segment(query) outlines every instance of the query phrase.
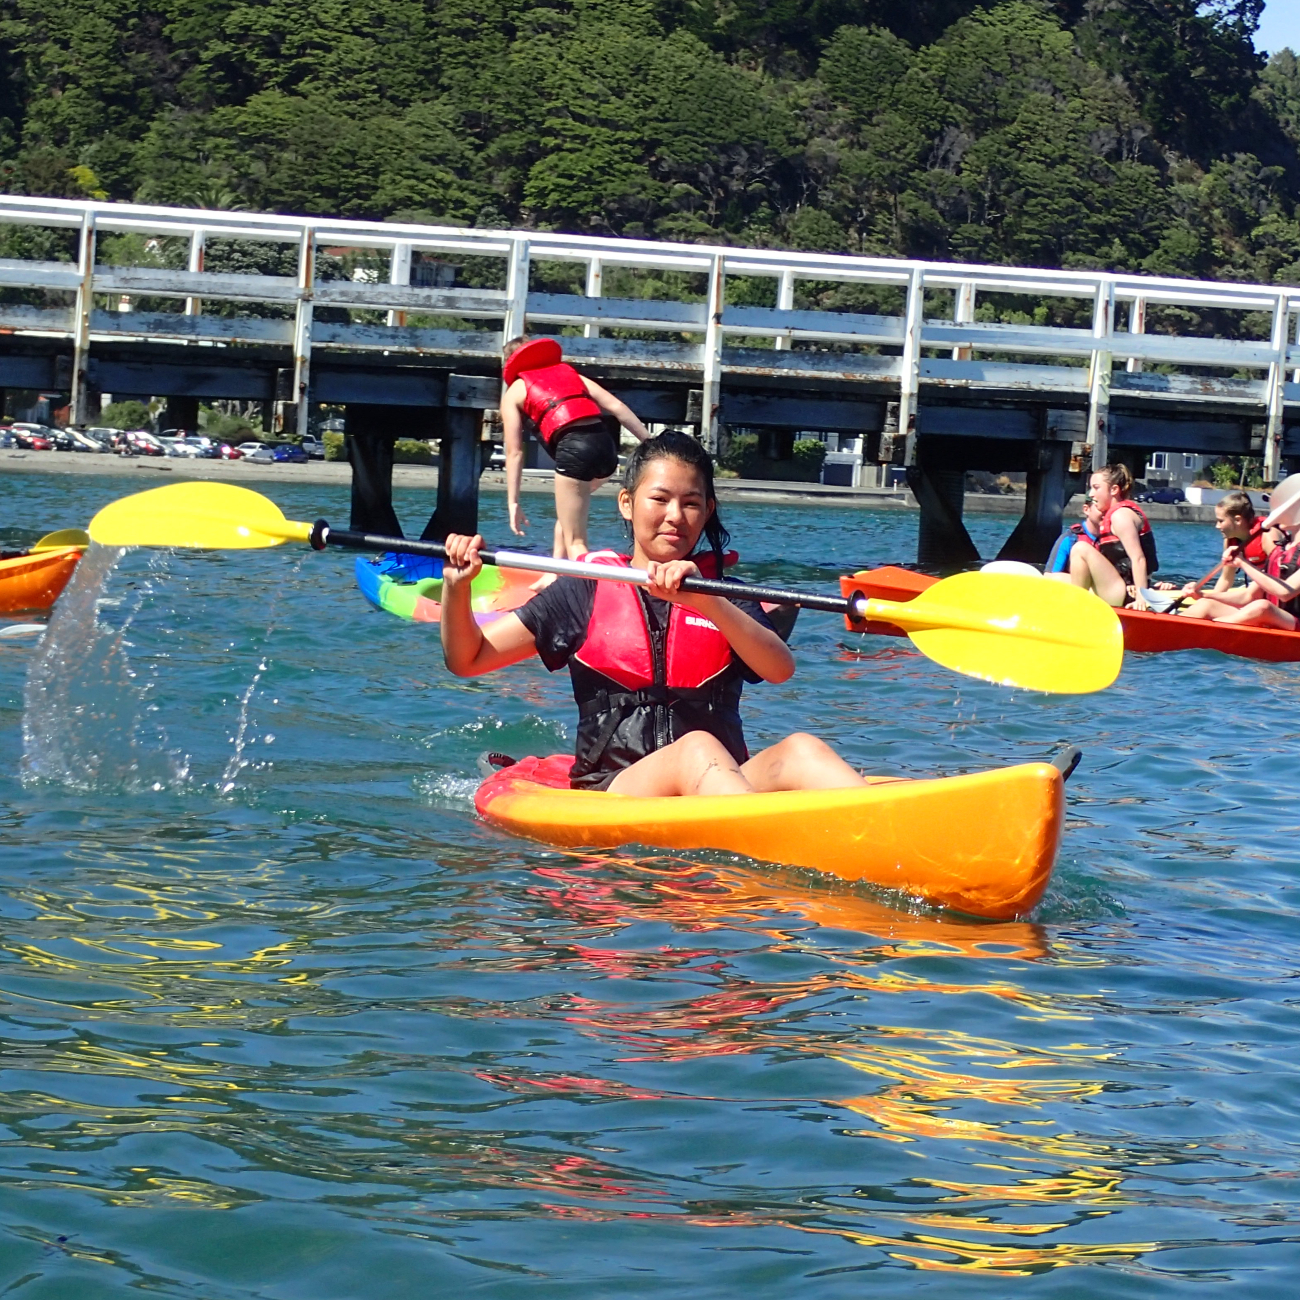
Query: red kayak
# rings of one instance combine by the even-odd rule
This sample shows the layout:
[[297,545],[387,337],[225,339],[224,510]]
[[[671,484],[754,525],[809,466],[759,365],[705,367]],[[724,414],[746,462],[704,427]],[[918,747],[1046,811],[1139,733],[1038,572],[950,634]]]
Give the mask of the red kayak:
[[[1277,662],[1300,662],[1300,628],[1293,631],[1225,624],[1173,615],[1121,609],[1117,611],[1123,629],[1126,652],[1162,652],[1206,648],[1245,658]],[[893,565],[840,577],[841,589],[845,597],[859,591],[871,598],[905,602],[914,598],[939,579]],[[850,630],[905,636],[900,629],[881,623],[850,624]]]

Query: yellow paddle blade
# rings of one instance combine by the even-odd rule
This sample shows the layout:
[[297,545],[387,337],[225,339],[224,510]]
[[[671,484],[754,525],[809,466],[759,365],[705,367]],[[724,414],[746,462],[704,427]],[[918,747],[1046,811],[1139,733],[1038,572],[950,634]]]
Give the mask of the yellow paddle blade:
[[41,538],[29,548],[30,553],[73,547],[89,547],[91,539],[84,529],[69,528],[53,532]]
[[948,669],[998,684],[1054,693],[1079,694],[1103,689],[1116,679],[1122,664],[1123,634],[1116,612],[1089,591],[1041,578],[1001,573],[962,573],[934,584],[909,603],[869,600],[865,617],[901,626],[925,655]]
[[102,545],[180,547],[212,549],[248,549],[275,546],[286,540],[309,541],[310,525],[286,520],[278,507],[267,498],[246,488],[221,483],[177,482],[112,501],[92,518],[89,530],[91,539]]

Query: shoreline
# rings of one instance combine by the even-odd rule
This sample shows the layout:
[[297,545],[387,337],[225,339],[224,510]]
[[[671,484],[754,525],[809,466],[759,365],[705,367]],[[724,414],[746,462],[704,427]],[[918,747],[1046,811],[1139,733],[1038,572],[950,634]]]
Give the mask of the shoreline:
[[[352,467],[343,461],[311,461],[306,465],[249,463],[241,461],[163,458],[134,458],[86,453],[0,449],[0,473],[31,473],[121,477],[142,486],[172,479],[219,481],[248,486],[272,484],[316,484],[350,487]],[[760,480],[718,479],[715,485],[720,501],[827,506],[831,507],[920,510],[910,491],[838,487]],[[1002,514],[1018,518],[1023,512],[1024,496],[967,492],[963,511],[973,514]],[[1214,523],[1213,506],[1149,504],[1142,507],[1153,521]],[[439,474],[436,466],[394,465],[393,488],[437,490]],[[522,491],[528,494],[551,492],[551,470],[525,470]],[[502,493],[506,489],[503,471],[487,470],[480,477],[481,493]],[[1068,520],[1082,518],[1082,498],[1075,496],[1063,512]],[[597,491],[602,495],[616,491],[612,481]]]

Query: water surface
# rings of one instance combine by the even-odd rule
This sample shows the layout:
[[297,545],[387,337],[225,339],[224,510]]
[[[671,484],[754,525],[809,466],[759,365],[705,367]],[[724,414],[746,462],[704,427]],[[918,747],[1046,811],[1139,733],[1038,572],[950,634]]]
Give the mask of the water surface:
[[[30,1296],[390,1297],[465,1291],[487,1296],[873,1295],[1165,1296],[1278,1293],[1297,1273],[1297,970],[1300,964],[1296,837],[1297,669],[1195,653],[1130,658],[1116,687],[1085,698],[1031,696],[952,676],[898,641],[849,638],[829,615],[802,616],[793,681],[747,692],[751,745],[810,728],[870,772],[953,773],[1083,745],[1061,860],[1047,899],[1027,922],[980,925],[876,895],[828,892],[730,859],[560,853],[503,836],[473,818],[476,753],[560,751],[572,738],[566,680],[530,663],[475,683],[447,677],[432,634],[369,610],[352,585],[349,557],[285,550],[90,556],[81,629],[29,684],[32,638],[0,638],[0,1068],[0,1289]],[[725,509],[749,577],[828,589],[845,569],[911,556],[914,515],[747,505]],[[13,476],[0,487],[0,545],[79,523],[137,480]],[[1165,569],[1195,575],[1217,556],[1211,527],[1160,526]],[[291,517],[347,519],[345,493],[291,485],[273,493]],[[971,530],[991,554],[1009,521],[975,516]],[[410,492],[398,509],[417,528],[430,503]],[[504,540],[501,497],[486,497],[490,533]],[[618,536],[606,503],[597,537]]]

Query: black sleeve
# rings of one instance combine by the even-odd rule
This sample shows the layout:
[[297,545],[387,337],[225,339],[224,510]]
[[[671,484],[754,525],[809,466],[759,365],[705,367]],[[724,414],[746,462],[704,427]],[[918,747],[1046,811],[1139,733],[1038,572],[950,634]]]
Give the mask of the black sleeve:
[[595,580],[561,576],[515,613],[533,635],[539,657],[548,670],[554,672],[566,667],[570,658],[585,642],[594,602]]

